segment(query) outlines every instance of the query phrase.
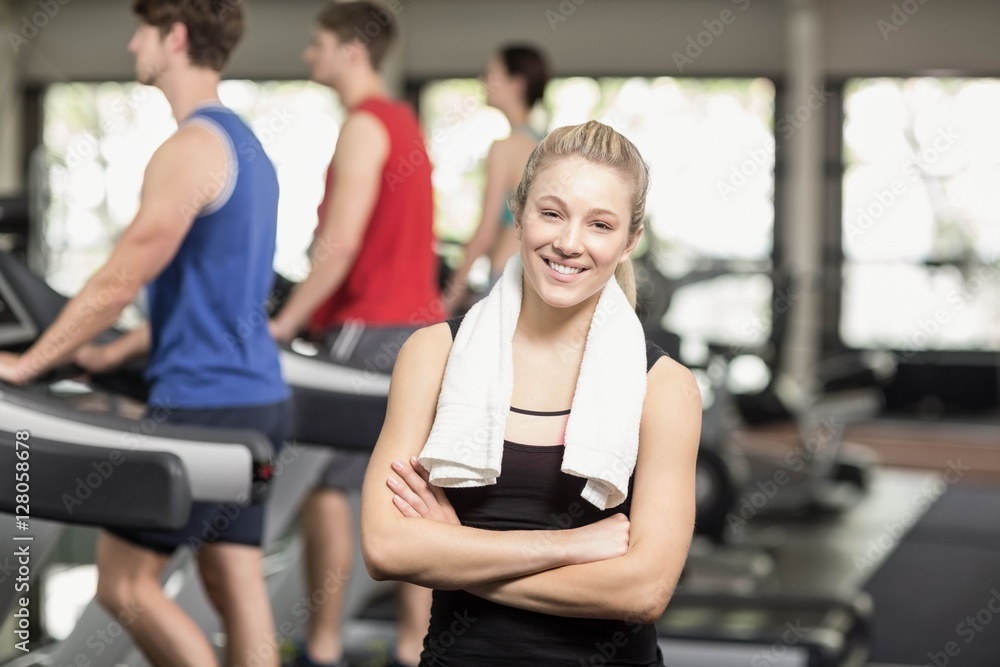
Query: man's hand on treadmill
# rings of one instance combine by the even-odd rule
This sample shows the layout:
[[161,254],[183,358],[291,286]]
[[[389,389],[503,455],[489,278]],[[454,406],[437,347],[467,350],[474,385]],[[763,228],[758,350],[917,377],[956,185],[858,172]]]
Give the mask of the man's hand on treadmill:
[[269,320],[269,330],[272,337],[279,346],[286,345],[290,343],[295,337],[297,331],[297,327],[289,327],[284,321],[279,318]]
[[112,344],[105,345],[87,344],[79,348],[75,354],[74,362],[88,373],[99,374],[105,373],[119,366],[124,361],[115,354]]
[[0,381],[13,385],[23,385],[28,383],[33,377],[21,362],[21,356],[6,352],[0,352]]

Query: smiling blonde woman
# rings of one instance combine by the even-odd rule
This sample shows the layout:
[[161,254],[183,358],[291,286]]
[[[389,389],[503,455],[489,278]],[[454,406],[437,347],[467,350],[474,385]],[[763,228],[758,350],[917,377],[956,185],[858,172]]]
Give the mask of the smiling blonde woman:
[[594,121],[553,131],[533,152],[511,202],[519,248],[496,288],[464,317],[417,331],[405,344],[394,371],[386,421],[366,474],[362,502],[362,548],[367,567],[374,578],[406,580],[435,589],[430,630],[424,642],[421,665],[663,665],[653,624],[666,607],[681,571],[693,531],[695,462],[701,421],[700,395],[691,373],[645,340],[635,312],[631,254],[642,232],[649,171],[634,145],[614,130]]

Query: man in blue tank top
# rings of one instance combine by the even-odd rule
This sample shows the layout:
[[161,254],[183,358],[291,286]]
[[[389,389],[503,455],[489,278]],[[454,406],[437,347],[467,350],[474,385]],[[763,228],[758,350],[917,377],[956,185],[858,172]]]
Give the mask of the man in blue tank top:
[[[198,0],[133,0],[138,26],[128,48],[135,56],[138,81],[162,90],[180,127],[154,154],[146,169],[139,211],[108,259],[35,345],[20,357],[0,356],[0,379],[23,384],[56,365],[75,358],[91,370],[110,368],[128,356],[149,350],[150,409],[171,422],[257,429],[270,437],[277,451],[290,431],[289,390],[282,380],[276,346],[270,335],[263,310],[273,277],[278,187],[274,169],[252,131],[217,99],[220,72],[243,32],[242,2]],[[160,575],[176,546],[193,546],[208,597],[221,615],[227,636],[227,664],[276,666],[275,633],[261,567],[262,505],[223,508],[211,503],[194,503],[188,527],[179,531],[103,531],[97,544],[98,600],[115,616],[129,615],[128,632],[154,665],[204,667],[218,664],[214,649],[198,627],[161,589]],[[100,349],[83,345],[115,323],[122,310],[148,284],[151,323]],[[226,521],[212,521],[226,511]]]

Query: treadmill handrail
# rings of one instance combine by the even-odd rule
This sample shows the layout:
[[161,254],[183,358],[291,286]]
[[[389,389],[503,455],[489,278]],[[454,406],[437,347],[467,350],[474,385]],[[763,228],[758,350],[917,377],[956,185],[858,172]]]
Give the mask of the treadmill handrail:
[[[28,512],[27,518],[114,528],[178,529],[186,525],[192,501],[189,476],[180,458],[172,452],[115,450],[118,456],[108,457],[104,448],[62,442],[32,436],[24,449],[12,432],[0,431],[0,465],[6,470],[14,470],[16,464],[24,459],[18,456],[18,451],[27,452],[28,469],[22,489],[29,489],[28,493],[19,493],[18,485],[13,483],[0,486],[0,512],[15,515],[20,505]],[[27,497],[28,503],[18,502],[18,495]]]
[[[98,427],[116,430],[125,430],[142,435],[141,425],[145,419],[137,420],[108,413],[88,412],[75,409],[49,397],[37,395],[10,386],[0,385],[0,404],[6,402],[28,408],[48,415]],[[252,429],[212,428],[162,422],[157,422],[156,427],[157,434],[164,433],[171,437],[223,444],[240,444],[247,448],[255,461],[269,461],[274,455],[273,447],[269,439],[258,431]]]
[[391,376],[384,373],[347,367],[319,357],[310,357],[288,350],[282,349],[280,355],[282,371],[285,381],[291,386],[354,395],[387,397]]
[[260,497],[260,490],[254,484],[254,472],[273,459],[273,448],[266,436],[254,430],[218,429],[156,422],[152,434],[143,431],[144,420],[134,420],[112,415],[79,412],[54,401],[29,395],[20,390],[0,386],[0,421],[6,428],[29,431],[31,436],[111,449],[174,452],[183,462],[191,481],[192,496],[196,500],[223,502],[242,502]]

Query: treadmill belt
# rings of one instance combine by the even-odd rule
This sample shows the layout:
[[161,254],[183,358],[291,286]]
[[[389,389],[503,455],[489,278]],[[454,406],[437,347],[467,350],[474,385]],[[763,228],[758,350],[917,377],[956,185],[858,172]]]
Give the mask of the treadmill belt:
[[952,488],[941,498],[903,539],[897,548],[866,586],[874,601],[872,662],[911,665],[935,665],[953,667],[995,667],[1000,664],[1000,490]]

